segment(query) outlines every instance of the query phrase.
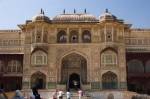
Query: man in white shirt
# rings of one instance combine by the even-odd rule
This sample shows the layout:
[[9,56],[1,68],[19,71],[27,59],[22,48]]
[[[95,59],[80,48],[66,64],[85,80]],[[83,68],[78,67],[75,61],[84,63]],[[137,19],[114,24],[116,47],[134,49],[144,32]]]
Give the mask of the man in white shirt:
[[59,90],[58,95],[58,99],[63,99],[63,94],[64,94],[62,90]]
[[66,93],[66,95],[67,99],[71,99],[71,94],[68,90]]

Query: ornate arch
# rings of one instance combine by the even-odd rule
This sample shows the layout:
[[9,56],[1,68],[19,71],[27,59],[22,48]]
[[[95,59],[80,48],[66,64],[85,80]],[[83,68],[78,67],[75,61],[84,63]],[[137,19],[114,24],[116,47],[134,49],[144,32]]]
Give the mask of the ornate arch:
[[57,34],[57,42],[60,43],[66,43],[67,41],[67,35],[66,31],[62,30],[60,30]]
[[47,53],[44,52],[46,51],[41,50],[38,50],[34,51],[31,55],[31,61],[32,65],[47,65],[47,59],[48,61],[47,57],[48,59],[47,54]]
[[34,87],[38,88],[39,89],[45,89],[46,87],[46,75],[43,73],[39,71],[36,72],[31,75],[31,81],[30,79],[31,83],[31,88]]
[[78,43],[79,41],[79,34],[77,30],[72,30],[71,32],[70,30],[69,41],[72,43]]
[[80,55],[84,57],[84,59],[85,57],[87,61],[88,60],[88,56],[84,53],[80,51],[74,49],[69,51],[68,51],[63,54],[60,59],[61,60],[66,56],[70,54],[75,53]]
[[102,66],[113,65],[117,65],[117,61],[118,59],[116,50],[115,50],[112,48],[105,48],[105,49],[101,51],[101,56],[100,54],[101,58],[101,62]]
[[82,39],[83,43],[90,43],[91,41],[91,32],[88,30],[84,30],[82,33]]
[[114,96],[111,92],[109,95],[108,93],[108,98],[106,99],[114,99]]
[[105,89],[117,89],[118,87],[118,78],[116,74],[110,71],[107,72],[102,75],[102,88]]
[[116,53],[118,53],[117,48],[109,47],[105,47],[105,49],[104,47],[100,53],[102,53],[108,50],[111,50],[115,52]]
[[[58,80],[60,82],[60,81],[63,81],[61,79],[62,76],[61,76],[61,73],[62,73],[62,67],[64,64],[65,63],[65,60],[67,61],[67,59],[69,59],[70,57],[74,57],[74,54],[75,56],[79,56],[82,59],[81,61],[82,61],[83,64],[84,64],[84,62],[85,62],[86,65],[86,69],[85,69],[86,71],[83,71],[83,72],[86,72],[86,74],[84,74],[86,76],[87,75],[87,64],[88,64],[88,61],[87,61],[87,56],[82,53],[76,51],[71,51],[71,52],[67,53],[66,54],[62,55],[62,57],[59,59],[59,65],[57,70],[59,71],[57,73],[58,73]],[[83,79],[86,79],[83,81],[83,83],[87,82],[87,77],[84,78],[82,77]],[[70,60],[70,62],[67,62],[71,64],[70,62],[73,60]],[[74,72],[74,73],[77,73],[77,72]],[[83,59],[84,61],[82,61]],[[67,57],[69,57],[67,58]]]

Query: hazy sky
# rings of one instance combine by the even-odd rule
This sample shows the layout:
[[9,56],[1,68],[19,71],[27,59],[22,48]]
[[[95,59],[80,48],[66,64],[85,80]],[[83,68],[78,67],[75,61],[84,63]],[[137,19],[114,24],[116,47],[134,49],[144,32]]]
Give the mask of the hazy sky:
[[32,19],[32,17],[39,13],[41,8],[43,8],[45,12],[45,14],[51,18],[53,18],[55,15],[60,14],[63,12],[63,9],[66,9],[66,12],[71,13],[73,13],[73,11],[75,8],[77,12],[83,12],[86,7],[88,13],[95,15],[97,18],[104,12],[106,8],[108,8],[110,12],[118,17],[118,18],[126,20],[125,21],[125,22],[133,24],[133,27],[136,28],[150,28],[150,0],[0,0],[0,29],[18,29],[17,24],[21,24],[25,23],[25,20],[30,19]]

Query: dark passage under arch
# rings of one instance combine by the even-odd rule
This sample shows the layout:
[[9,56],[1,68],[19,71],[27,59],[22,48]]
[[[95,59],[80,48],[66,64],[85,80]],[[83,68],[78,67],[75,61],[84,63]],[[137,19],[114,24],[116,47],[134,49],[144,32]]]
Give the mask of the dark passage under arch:
[[73,89],[77,90],[80,89],[80,76],[78,74],[74,73],[70,75],[69,78],[69,89]]

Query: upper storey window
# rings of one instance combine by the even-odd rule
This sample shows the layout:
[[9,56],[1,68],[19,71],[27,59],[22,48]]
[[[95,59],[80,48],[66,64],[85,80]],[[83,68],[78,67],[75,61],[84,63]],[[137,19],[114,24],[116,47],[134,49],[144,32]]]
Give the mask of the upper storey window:
[[107,28],[106,31],[106,42],[111,42],[112,40],[112,29],[111,28]]
[[36,34],[36,43],[41,43],[42,39],[41,31],[37,31]]
[[70,32],[70,36],[69,39],[71,43],[78,43],[78,32],[74,30]]
[[44,52],[40,50],[38,51],[37,51],[32,54],[32,58],[31,59],[32,65],[47,65],[47,54]]
[[107,32],[106,35],[106,40],[107,42],[111,42],[112,40],[112,33],[111,32]]
[[12,60],[8,62],[8,72],[22,72],[22,69],[21,62],[17,60]]
[[83,31],[82,35],[82,39],[83,43],[90,43],[91,41],[91,35],[90,31],[86,30],[84,31]]
[[48,31],[40,28],[38,29],[36,31],[36,28],[33,32],[32,30],[32,43],[47,43],[48,41]]
[[58,32],[57,37],[57,42],[60,43],[66,43],[67,41],[67,36],[65,31],[63,30],[62,30]]
[[104,65],[116,65],[117,63],[117,56],[115,52],[111,50],[108,50],[104,51],[101,55],[101,63]]

